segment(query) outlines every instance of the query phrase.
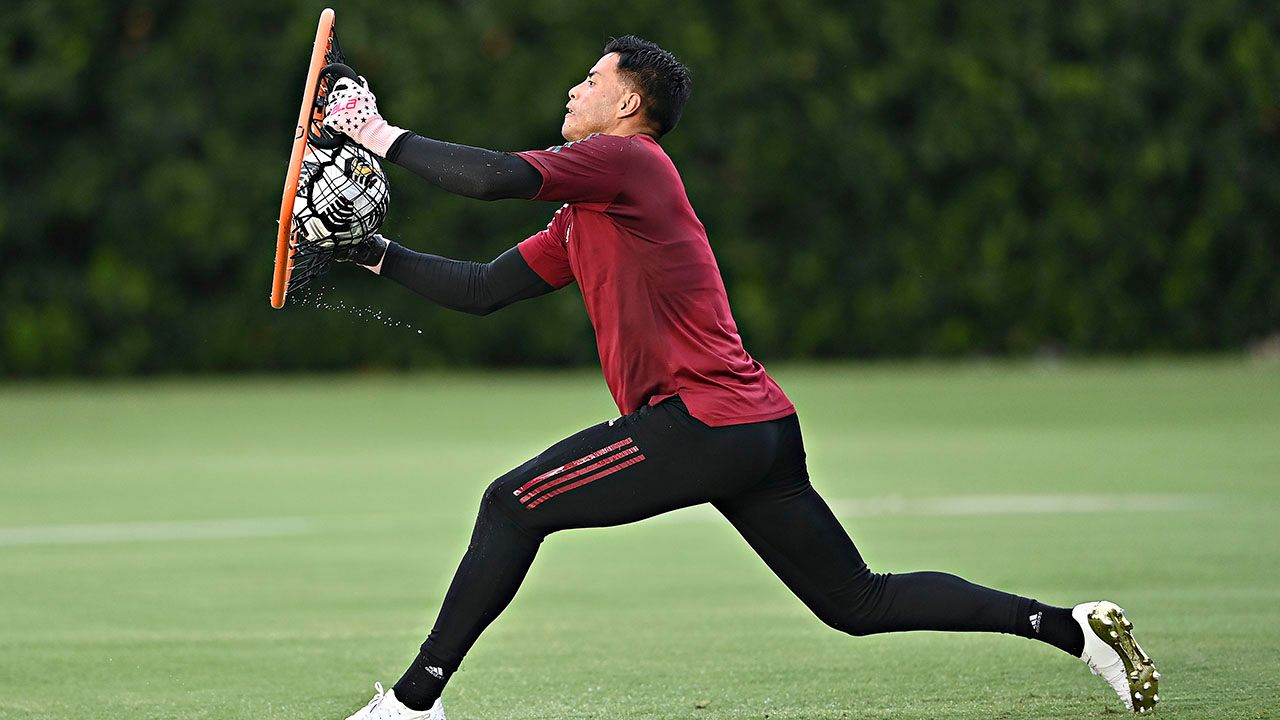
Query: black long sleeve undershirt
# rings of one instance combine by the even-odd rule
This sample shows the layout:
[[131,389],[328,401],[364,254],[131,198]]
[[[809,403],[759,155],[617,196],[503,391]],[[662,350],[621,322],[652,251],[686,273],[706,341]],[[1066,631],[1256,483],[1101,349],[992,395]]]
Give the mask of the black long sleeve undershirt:
[[412,171],[437,186],[449,192],[480,200],[493,200],[511,198],[532,199],[542,187],[542,175],[529,163],[513,153],[501,152],[435,140],[407,131],[395,141],[387,153],[387,159]]
[[512,247],[489,263],[461,261],[413,251],[391,241],[382,262],[381,273],[420,295],[446,308],[483,316],[515,302],[546,294],[554,289],[532,270],[516,247]]

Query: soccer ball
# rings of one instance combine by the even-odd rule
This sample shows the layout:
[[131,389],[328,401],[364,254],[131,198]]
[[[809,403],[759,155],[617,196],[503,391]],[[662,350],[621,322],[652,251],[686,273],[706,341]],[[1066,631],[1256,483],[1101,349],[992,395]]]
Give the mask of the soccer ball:
[[385,218],[389,202],[389,185],[375,156],[355,143],[348,141],[334,149],[310,147],[300,170],[298,188],[293,207],[293,224],[298,245],[313,248],[334,249],[358,243],[378,230]]

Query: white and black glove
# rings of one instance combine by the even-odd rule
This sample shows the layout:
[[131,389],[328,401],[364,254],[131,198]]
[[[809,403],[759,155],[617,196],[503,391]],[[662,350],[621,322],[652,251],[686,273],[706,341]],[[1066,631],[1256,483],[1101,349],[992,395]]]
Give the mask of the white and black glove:
[[397,139],[408,131],[390,124],[380,115],[375,97],[369,89],[367,81],[361,76],[358,81],[347,78],[341,78],[335,81],[326,98],[324,125],[334,131],[345,134],[360,145],[383,158]]

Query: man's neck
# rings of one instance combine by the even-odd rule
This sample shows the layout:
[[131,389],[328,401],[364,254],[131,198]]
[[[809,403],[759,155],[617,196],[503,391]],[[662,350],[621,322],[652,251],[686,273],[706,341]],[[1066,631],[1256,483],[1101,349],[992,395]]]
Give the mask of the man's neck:
[[657,136],[653,129],[646,123],[637,121],[632,118],[626,118],[614,124],[610,129],[604,131],[604,134],[626,137],[639,134],[648,136],[652,139],[657,140]]

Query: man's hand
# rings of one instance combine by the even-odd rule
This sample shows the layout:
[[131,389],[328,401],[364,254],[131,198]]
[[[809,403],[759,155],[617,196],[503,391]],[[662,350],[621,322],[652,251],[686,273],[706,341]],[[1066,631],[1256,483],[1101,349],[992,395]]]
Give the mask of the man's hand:
[[357,244],[341,248],[335,255],[335,260],[339,262],[350,262],[358,264],[376,274],[380,274],[381,266],[389,244],[388,240],[376,232]]
[[381,157],[385,157],[392,144],[405,130],[388,124],[378,111],[376,99],[368,87],[367,81],[362,77],[357,81],[344,78],[338,79],[331,88],[326,100],[324,125],[332,130],[345,134],[359,144]]

